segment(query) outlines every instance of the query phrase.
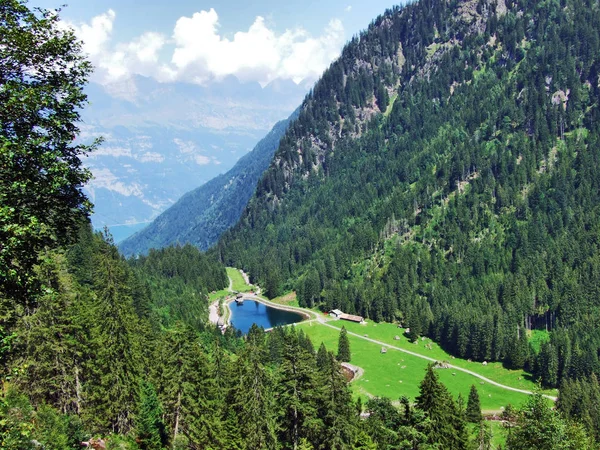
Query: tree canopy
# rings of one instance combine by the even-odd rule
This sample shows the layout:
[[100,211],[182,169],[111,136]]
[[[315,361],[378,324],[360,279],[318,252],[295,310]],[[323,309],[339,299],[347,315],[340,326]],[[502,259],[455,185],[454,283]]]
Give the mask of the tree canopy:
[[0,3],[0,127],[0,296],[22,297],[35,286],[32,268],[41,249],[67,243],[71,240],[80,220],[90,212],[91,204],[81,191],[82,185],[91,178],[89,171],[82,167],[81,157],[93,149],[97,142],[90,146],[76,142],[81,108],[87,103],[83,88],[92,69],[81,50],[81,44],[70,30],[60,26],[57,14],[47,11],[27,9],[23,0],[7,0]]

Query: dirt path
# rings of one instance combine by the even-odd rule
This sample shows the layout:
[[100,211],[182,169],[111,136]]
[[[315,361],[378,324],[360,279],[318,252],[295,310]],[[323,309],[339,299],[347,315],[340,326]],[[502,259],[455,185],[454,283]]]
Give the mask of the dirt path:
[[[340,331],[342,329],[329,323],[324,317],[313,311],[304,308],[282,305],[275,303],[255,294],[245,293],[243,297],[258,301],[275,308],[295,312],[302,314],[307,318],[312,317],[312,318],[301,323],[307,323],[316,321],[321,324]],[[526,390],[504,385],[494,381],[481,375],[476,372],[450,364],[447,364],[448,368],[471,375],[483,381],[500,388],[528,395],[533,395],[533,392]],[[428,357],[412,351],[398,347],[348,331],[349,334],[364,340],[414,356],[432,362],[437,362],[435,358]],[[544,394],[543,396],[551,400],[556,401],[557,397]],[[231,277],[230,279],[230,290],[231,288]]]
[[[490,384],[504,389],[529,395],[533,395],[533,392],[504,385],[487,378],[473,371],[450,364],[448,364],[447,367],[454,370],[469,374]],[[382,346],[396,350],[420,358],[433,362],[437,362],[437,360],[411,351],[385,343],[371,338],[366,337],[350,331],[347,331],[347,333],[354,336]],[[324,325],[337,330],[341,330],[342,329],[328,323],[324,320],[319,319],[319,322]],[[546,395],[542,395],[546,398],[556,401],[557,397]]]
[[[219,317],[218,310],[219,300],[216,300],[210,304],[209,307],[209,322],[213,324],[218,324]],[[233,292],[233,282],[232,278],[228,276],[229,281],[229,285],[227,289],[229,292]]]
[[210,323],[214,324],[218,324],[219,315],[218,314],[218,301],[216,301],[209,305],[209,319]]

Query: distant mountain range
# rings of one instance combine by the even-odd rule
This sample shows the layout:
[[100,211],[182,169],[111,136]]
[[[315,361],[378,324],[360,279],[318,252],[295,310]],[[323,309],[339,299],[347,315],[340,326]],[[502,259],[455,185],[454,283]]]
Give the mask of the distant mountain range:
[[152,220],[184,194],[229,169],[263,137],[277,121],[289,115],[306,94],[307,84],[297,85],[291,81],[277,80],[263,88],[257,83],[242,83],[232,76],[206,87],[182,83],[161,84],[152,79],[138,76],[125,83],[106,86],[92,83],[87,88],[90,105],[83,113],[82,139],[88,140],[101,135],[106,141],[85,162],[95,176],[85,189],[96,206],[92,221],[96,229],[107,225],[115,234],[117,240]]
[[224,231],[236,223],[248,201],[254,192],[259,178],[269,165],[283,135],[287,129],[290,121],[297,117],[299,111],[295,111],[288,119],[278,122],[273,128],[256,146],[252,151],[241,158],[227,173],[218,176],[196,189],[186,194],[154,220],[150,225],[120,243],[119,247],[122,253],[127,256],[147,253],[150,248],[160,248],[177,243],[190,243],[204,250],[213,245]]

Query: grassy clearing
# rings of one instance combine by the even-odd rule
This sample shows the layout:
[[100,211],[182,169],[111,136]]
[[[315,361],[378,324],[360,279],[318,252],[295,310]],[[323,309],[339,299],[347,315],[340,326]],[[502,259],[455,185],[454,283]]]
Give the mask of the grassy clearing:
[[232,289],[237,292],[249,292],[254,290],[254,286],[247,284],[238,269],[227,267],[227,275],[231,278],[232,282]]
[[548,331],[544,330],[532,330],[528,332],[529,341],[536,353],[538,353],[542,344],[550,340],[550,335]]
[[394,103],[396,100],[398,96],[398,94],[396,93],[394,93],[389,100],[389,102],[386,110],[384,113],[384,117],[388,117],[391,112],[393,108]]
[[[411,343],[406,337],[403,329],[389,323],[376,323],[370,322],[364,325],[349,322],[343,324],[348,330],[360,334],[367,334],[371,338],[433,358],[440,361],[447,361],[456,366],[476,372],[487,378],[502,384],[519,389],[534,390],[537,386],[528,373],[522,370],[511,370],[504,368],[500,362],[489,363],[485,366],[479,362],[471,362],[451,356],[438,345],[430,339],[420,340],[415,344]],[[557,395],[557,390],[548,390],[543,392],[550,395]],[[341,327],[342,323],[334,323],[335,326]],[[400,340],[395,340],[394,336],[399,336]]]
[[218,291],[209,294],[209,303],[211,303],[217,300],[226,298],[231,293],[226,289]]
[[[363,377],[351,384],[355,394],[362,397],[383,396],[396,400],[403,395],[413,399],[418,395],[420,384],[429,361],[391,349],[384,354],[380,352],[381,346],[349,334],[352,357],[351,363],[362,367],[365,371]],[[395,341],[393,336],[402,334],[402,330],[391,324],[375,324],[363,325],[343,322],[347,329],[398,347],[408,349],[441,360],[448,360],[455,365],[473,370],[495,381],[512,386],[533,389],[533,383],[526,380],[518,380],[518,373],[503,373],[504,369],[473,363],[451,358],[433,343],[432,350],[425,349],[423,341],[416,345],[403,338]],[[438,373],[441,380],[455,397],[460,393],[466,400],[471,384],[476,386],[480,396],[483,412],[499,412],[508,402],[515,406],[521,406],[526,400],[528,395],[510,391],[485,383],[473,376],[460,372],[455,372],[450,369],[440,369]],[[326,326],[314,322],[299,325],[311,338],[317,348],[322,341],[328,349],[336,352],[339,332]],[[504,383],[504,380],[512,380],[514,383]],[[343,323],[334,322],[335,327]]]
[[276,298],[270,300],[271,302],[286,306],[300,307],[297,299],[296,292],[293,291]]

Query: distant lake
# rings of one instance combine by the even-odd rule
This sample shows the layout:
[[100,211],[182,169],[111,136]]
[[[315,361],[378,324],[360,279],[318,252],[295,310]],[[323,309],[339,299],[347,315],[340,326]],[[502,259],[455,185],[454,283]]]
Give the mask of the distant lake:
[[231,315],[230,321],[234,327],[246,334],[254,323],[266,329],[277,326],[286,325],[299,322],[305,318],[302,315],[297,313],[274,308],[253,300],[244,299],[243,304],[239,305],[235,302],[230,303]]
[[145,227],[152,222],[144,222],[140,223],[125,225],[118,225],[108,226],[109,230],[113,237],[115,243],[119,243],[136,232],[139,231]]

